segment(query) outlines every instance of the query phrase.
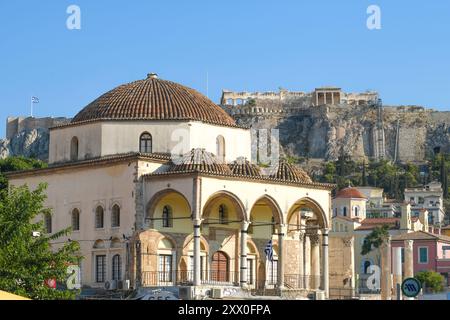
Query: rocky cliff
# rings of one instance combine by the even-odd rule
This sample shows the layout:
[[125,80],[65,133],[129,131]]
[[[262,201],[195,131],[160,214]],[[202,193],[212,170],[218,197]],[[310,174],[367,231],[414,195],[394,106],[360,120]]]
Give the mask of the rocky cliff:
[[36,128],[38,129],[26,130],[20,132],[14,136],[10,139],[4,139],[0,140],[0,158],[5,158],[11,156],[17,156],[34,157],[44,161],[48,161],[49,149],[49,133],[47,129],[43,128]]
[[277,112],[262,112],[251,114],[232,114],[239,124],[250,126],[255,129],[279,129],[280,141],[282,148],[282,153],[286,155],[331,160],[336,160],[342,150],[356,160],[366,158],[378,158],[382,157],[401,162],[421,162],[436,149],[446,152],[450,152],[450,112],[439,112],[421,107],[411,106],[392,107],[388,106],[381,108],[374,105],[345,106],[333,105],[325,105],[294,110],[288,114]]

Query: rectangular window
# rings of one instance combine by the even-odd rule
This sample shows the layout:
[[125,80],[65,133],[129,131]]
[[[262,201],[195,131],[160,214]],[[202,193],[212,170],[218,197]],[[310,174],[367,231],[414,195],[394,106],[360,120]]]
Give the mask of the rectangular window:
[[419,263],[428,263],[428,247],[421,247],[423,248],[419,248]]
[[106,255],[97,255],[96,258],[96,282],[100,283],[105,282],[106,278]]
[[404,263],[405,261],[405,252],[404,248],[401,248],[401,262]]
[[160,255],[159,258],[159,280],[162,282],[171,282],[172,280],[172,255]]

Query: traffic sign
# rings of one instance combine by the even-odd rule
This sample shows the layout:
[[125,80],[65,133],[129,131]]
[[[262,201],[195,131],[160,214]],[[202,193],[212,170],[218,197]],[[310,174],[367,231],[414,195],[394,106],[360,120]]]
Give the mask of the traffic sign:
[[407,297],[412,298],[417,296],[420,292],[422,288],[421,285],[420,281],[415,278],[406,278],[402,283],[401,289],[403,294]]

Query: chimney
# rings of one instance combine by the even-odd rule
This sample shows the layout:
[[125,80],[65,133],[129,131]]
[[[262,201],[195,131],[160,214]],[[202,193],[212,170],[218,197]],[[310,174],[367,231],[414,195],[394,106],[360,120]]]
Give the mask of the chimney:
[[423,231],[428,232],[429,232],[428,217],[428,211],[426,210],[421,210],[419,216],[419,221],[422,223],[423,227]]
[[411,230],[411,206],[409,203],[405,203],[401,205],[401,214],[400,225],[400,229],[407,230]]

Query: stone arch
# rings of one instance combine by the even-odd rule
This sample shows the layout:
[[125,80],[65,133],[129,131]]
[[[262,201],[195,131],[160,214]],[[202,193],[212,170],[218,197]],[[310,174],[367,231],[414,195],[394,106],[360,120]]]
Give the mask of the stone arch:
[[288,212],[287,219],[288,224],[291,219],[292,215],[296,213],[295,211],[301,207],[305,207],[311,209],[314,213],[318,219],[318,223],[321,229],[328,229],[329,227],[329,220],[328,216],[318,202],[313,199],[308,197],[304,197],[296,201],[291,207]]
[[[189,201],[185,196],[185,195],[180,192],[176,190],[171,188],[167,188],[167,189],[162,190],[153,195],[152,197],[147,204],[146,215],[146,220],[153,221],[151,220],[154,218],[155,210],[160,201],[165,197],[173,193],[178,195],[182,197],[186,203],[189,208],[189,212],[193,213],[192,212],[192,207]],[[153,225],[152,221],[151,223],[151,225]]]
[[264,201],[272,210],[273,215],[277,224],[282,224],[284,223],[284,219],[281,208],[280,207],[274,198],[268,195],[263,195],[256,200],[250,208],[253,209],[254,206],[259,202]]
[[243,220],[247,220],[247,216],[246,212],[245,207],[240,199],[234,194],[228,191],[223,190],[215,193],[209,197],[204,206],[202,212],[202,218],[206,218],[208,217],[213,206],[219,202],[224,198],[229,200],[233,205],[236,212],[239,218]]
[[[185,239],[182,245],[182,255],[185,256],[186,256],[189,250],[189,246],[192,241],[193,241],[194,237],[194,235],[193,234],[189,234]],[[202,235],[201,234],[200,241],[201,247],[201,251],[206,251],[209,255],[209,245],[207,239]],[[203,246],[203,250],[202,248]]]

